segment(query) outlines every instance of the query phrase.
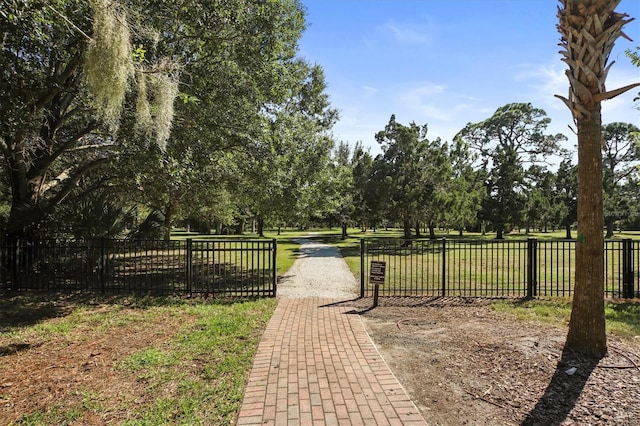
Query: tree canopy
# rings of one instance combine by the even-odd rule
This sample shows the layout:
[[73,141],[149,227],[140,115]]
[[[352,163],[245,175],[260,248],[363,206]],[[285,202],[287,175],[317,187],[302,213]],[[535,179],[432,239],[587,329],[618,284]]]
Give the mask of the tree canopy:
[[[393,115],[376,137],[383,153],[374,157],[360,142],[336,141],[331,131],[340,114],[330,103],[323,68],[300,57],[297,44],[306,25],[304,8],[297,0],[207,0],[49,1],[2,0],[0,18],[2,82],[0,96],[11,101],[0,103],[0,145],[2,168],[0,219],[4,231],[12,237],[95,236],[168,237],[176,224],[204,232],[243,232],[248,225],[262,235],[265,226],[322,224],[341,227],[344,238],[350,225],[358,224],[362,231],[389,226],[403,227],[405,240],[426,232],[434,239],[436,228],[493,232],[500,238],[513,229],[566,229],[568,237],[576,221],[576,170],[560,148],[565,136],[546,133],[550,121],[544,111],[528,103],[510,103],[499,108],[487,120],[466,125],[451,142],[427,134],[428,124],[400,124]],[[610,229],[640,224],[640,213],[632,206],[638,198],[632,162],[620,161],[612,146],[603,159],[612,166],[602,181],[613,189],[604,199]],[[638,130],[627,123],[612,123],[602,128],[619,145],[633,141]],[[560,155],[561,164],[554,171],[549,154]]]
[[534,107],[530,104],[514,103],[501,107],[488,119],[482,122],[467,125],[456,137],[466,141],[472,150],[476,152],[481,162],[481,168],[485,172],[487,195],[483,203],[484,216],[495,226],[498,240],[503,238],[503,232],[508,226],[520,223],[525,206],[526,176],[524,163],[535,163],[539,160],[544,162],[550,155],[559,152],[559,143],[567,138],[560,134],[552,135],[544,134],[550,121],[543,110]]

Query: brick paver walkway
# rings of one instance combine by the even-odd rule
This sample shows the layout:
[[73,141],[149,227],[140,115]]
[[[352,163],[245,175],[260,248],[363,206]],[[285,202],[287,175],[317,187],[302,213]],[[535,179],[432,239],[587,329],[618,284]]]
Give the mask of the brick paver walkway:
[[425,421],[384,361],[369,337],[358,315],[348,313],[352,308],[331,299],[311,298],[281,298],[260,342],[239,415],[237,425],[243,425],[426,425]]

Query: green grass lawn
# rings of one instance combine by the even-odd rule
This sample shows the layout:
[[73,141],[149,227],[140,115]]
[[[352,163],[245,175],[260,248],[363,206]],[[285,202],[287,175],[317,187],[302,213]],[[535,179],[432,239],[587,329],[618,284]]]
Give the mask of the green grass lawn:
[[[299,250],[299,244],[295,243],[294,239],[308,235],[309,231],[290,230],[281,230],[280,236],[277,231],[271,230],[265,232],[265,239],[273,239],[277,240],[277,255],[276,259],[277,265],[277,273],[280,277],[292,266]],[[259,239],[258,234],[246,233],[242,236],[232,235],[225,235],[203,234],[191,233],[181,230],[172,234],[172,239],[179,240],[183,240],[189,238],[196,240],[223,240],[246,239]]]
[[[568,325],[571,312],[571,302],[567,300],[531,300],[521,301],[503,300],[492,303],[492,309],[513,315],[515,319],[521,320],[538,321],[560,326]],[[637,339],[640,335],[640,302],[619,302],[607,301],[605,307],[605,312],[607,332],[628,339]]]

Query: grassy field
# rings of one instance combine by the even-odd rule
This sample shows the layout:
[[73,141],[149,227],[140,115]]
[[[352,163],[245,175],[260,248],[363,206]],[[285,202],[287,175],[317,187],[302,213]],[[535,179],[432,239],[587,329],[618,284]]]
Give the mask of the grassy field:
[[[276,260],[277,264],[277,274],[282,276],[293,264],[298,252],[299,245],[293,241],[295,238],[307,235],[308,231],[283,230],[279,236],[276,231],[265,232],[265,239],[276,239],[278,246],[277,256]],[[179,240],[184,240],[188,238],[196,240],[225,240],[248,239],[259,239],[258,235],[253,233],[246,233],[242,236],[232,235],[223,235],[201,234],[191,232],[187,232],[182,229],[172,233],[172,239]]]

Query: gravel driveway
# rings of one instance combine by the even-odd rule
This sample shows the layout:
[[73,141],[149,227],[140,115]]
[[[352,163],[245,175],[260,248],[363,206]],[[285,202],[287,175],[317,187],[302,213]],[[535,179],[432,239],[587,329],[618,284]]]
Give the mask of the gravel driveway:
[[358,283],[337,248],[329,245],[316,242],[306,238],[298,238],[293,241],[301,245],[299,254],[294,264],[278,281],[277,296],[294,298],[299,297],[315,297],[348,300],[358,297]]

